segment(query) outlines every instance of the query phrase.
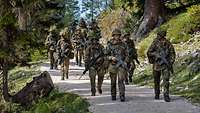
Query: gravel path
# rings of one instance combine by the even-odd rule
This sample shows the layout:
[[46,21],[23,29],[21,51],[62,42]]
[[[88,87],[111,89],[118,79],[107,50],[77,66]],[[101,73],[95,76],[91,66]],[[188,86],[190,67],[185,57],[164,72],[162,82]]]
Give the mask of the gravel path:
[[60,91],[65,91],[74,93],[79,95],[85,98],[89,101],[91,105],[89,109],[91,112],[96,113],[200,113],[200,107],[195,106],[189,103],[184,99],[180,97],[175,96],[171,96],[172,102],[168,103],[164,102],[162,97],[161,96],[162,100],[154,100],[153,90],[145,87],[140,87],[133,85],[127,85],[126,88],[126,102],[120,102],[119,97],[117,97],[117,101],[112,101],[110,95],[110,80],[104,80],[103,87],[103,94],[101,95],[100,96],[97,92],[97,96],[93,97],[89,95],[91,95],[90,90],[90,84],[89,79],[87,74],[80,80],[78,80],[79,76],[80,76],[84,69],[84,67],[78,67],[74,64],[73,60],[70,65],[69,78],[68,80],[62,81],[61,78],[60,70],[49,70],[49,64],[47,63],[42,65],[41,68],[42,71],[49,71],[49,72],[56,87],[58,87]]

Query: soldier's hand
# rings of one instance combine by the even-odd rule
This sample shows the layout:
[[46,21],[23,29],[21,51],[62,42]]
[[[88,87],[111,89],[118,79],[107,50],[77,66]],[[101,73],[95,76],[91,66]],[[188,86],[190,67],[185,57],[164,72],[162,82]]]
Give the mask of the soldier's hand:
[[117,61],[117,58],[112,56],[109,56],[109,60],[113,61]]

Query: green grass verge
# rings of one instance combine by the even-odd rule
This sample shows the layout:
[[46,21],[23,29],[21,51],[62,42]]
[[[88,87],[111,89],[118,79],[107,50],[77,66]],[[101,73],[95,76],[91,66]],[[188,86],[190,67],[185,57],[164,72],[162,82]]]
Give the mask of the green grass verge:
[[[43,98],[38,101],[39,102],[34,102],[32,106],[26,108],[21,106],[17,104],[6,102],[3,101],[3,97],[1,96],[0,97],[0,112],[6,111],[6,113],[89,113],[88,109],[89,105],[89,103],[84,99],[83,99],[77,95],[69,93],[62,93],[57,90],[53,90],[48,97]],[[10,93],[13,94],[14,94],[23,88],[26,84],[32,80],[33,76],[38,75],[40,72],[39,67],[40,63],[32,63],[35,64],[30,67],[32,68],[26,67],[20,67],[18,66],[13,69],[10,71],[9,72],[9,85]],[[0,95],[3,95],[2,94],[2,88],[0,91]],[[0,80],[0,84],[2,84],[2,80]]]

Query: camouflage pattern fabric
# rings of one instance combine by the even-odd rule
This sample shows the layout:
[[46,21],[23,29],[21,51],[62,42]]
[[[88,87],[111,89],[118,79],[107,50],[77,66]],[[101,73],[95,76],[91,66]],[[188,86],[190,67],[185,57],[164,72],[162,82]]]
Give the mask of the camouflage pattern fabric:
[[[92,96],[95,96],[96,90],[96,82],[95,84],[96,78],[96,74],[98,77],[98,83],[97,87],[100,94],[102,93],[102,91],[101,87],[103,82],[104,76],[104,71],[102,67],[103,61],[104,63],[104,58],[102,57],[100,57],[96,62],[94,66],[90,67],[89,68],[89,75],[90,79],[91,87]],[[87,67],[89,63],[92,59],[97,58],[99,55],[103,54],[103,50],[104,50],[103,46],[100,44],[99,44],[97,40],[93,40],[91,44],[86,48],[85,55],[85,66]]]
[[[119,93],[121,101],[124,101],[125,97],[125,83],[124,85],[125,76],[127,72],[125,68],[122,64],[118,65],[119,62],[124,63],[127,61],[128,51],[126,44],[122,42],[123,41],[119,38],[112,38],[108,43],[106,50],[106,52],[109,56],[110,61],[109,65],[108,70],[110,74],[111,82],[111,91],[112,99],[115,100],[116,98],[116,81],[118,77],[118,79]],[[114,32],[113,35],[113,36],[116,35],[121,36],[118,30],[114,30],[118,32]]]
[[[170,72],[171,71],[166,64],[162,60],[163,59],[167,59],[165,60],[172,66],[175,60],[175,51],[173,46],[163,35],[164,34],[163,31],[161,36],[159,33],[157,37],[157,39],[156,37],[148,50],[147,55],[150,63],[153,64],[153,71],[155,87],[155,98],[157,99],[159,98],[160,90],[160,77],[162,74],[164,89],[164,97],[165,101],[169,102],[169,86]],[[164,53],[164,55],[161,55],[161,53]],[[162,59],[161,58],[162,56]]]
[[58,38],[55,33],[56,32],[50,32],[46,39],[45,44],[47,46],[49,59],[50,59],[50,69],[57,69],[58,57],[56,51],[56,46],[58,39]]
[[57,50],[59,54],[59,63],[62,67],[62,78],[60,79],[64,80],[65,76],[67,80],[68,79],[68,75],[69,65],[70,56],[69,56],[70,54],[73,50],[73,48],[70,40],[68,39],[61,38],[58,42],[57,45]]

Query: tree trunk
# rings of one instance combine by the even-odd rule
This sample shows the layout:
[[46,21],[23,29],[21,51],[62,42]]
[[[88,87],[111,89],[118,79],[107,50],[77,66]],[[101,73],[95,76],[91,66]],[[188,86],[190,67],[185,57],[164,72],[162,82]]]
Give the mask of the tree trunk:
[[27,85],[21,90],[16,94],[12,96],[12,102],[16,103],[20,103],[22,105],[30,105],[33,101],[37,101],[40,98],[48,95],[54,87],[52,80],[49,73],[45,71],[46,72],[44,72],[39,76],[33,78],[33,82],[32,80],[29,84],[28,82]]
[[164,21],[164,2],[163,4],[162,0],[146,0],[145,3],[144,9],[144,13],[142,19],[142,21],[139,27],[135,36],[138,39],[136,40],[141,40],[142,36],[143,37],[153,29],[157,26],[161,25]]

